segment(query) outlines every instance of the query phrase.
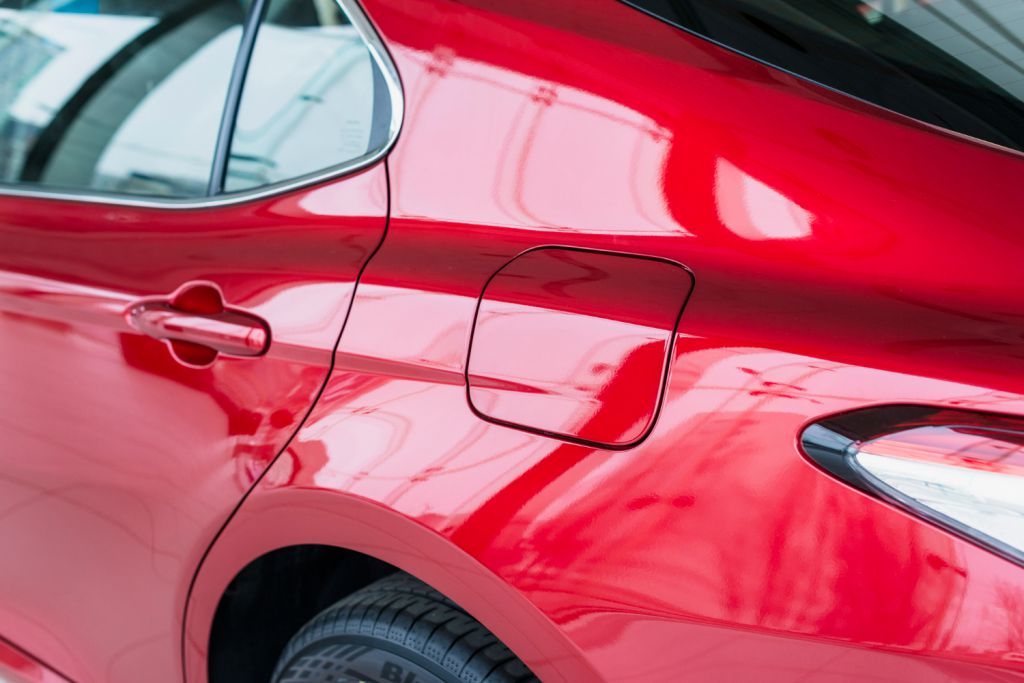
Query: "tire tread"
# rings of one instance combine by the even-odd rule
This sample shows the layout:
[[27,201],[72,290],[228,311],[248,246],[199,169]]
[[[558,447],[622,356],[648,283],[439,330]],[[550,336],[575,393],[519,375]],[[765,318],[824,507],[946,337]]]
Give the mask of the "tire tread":
[[293,637],[282,654],[273,680],[277,681],[290,661],[315,642],[328,638],[347,635],[371,636],[408,649],[432,661],[450,673],[453,681],[464,683],[524,683],[538,680],[512,652],[482,625],[445,596],[409,575],[397,573],[380,580],[348,596],[319,614]]

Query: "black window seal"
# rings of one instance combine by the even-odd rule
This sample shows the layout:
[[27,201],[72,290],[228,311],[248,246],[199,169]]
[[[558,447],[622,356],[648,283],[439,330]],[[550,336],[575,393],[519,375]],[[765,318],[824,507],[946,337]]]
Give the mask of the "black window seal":
[[855,102],[883,115],[889,116],[894,122],[931,133],[938,134],[959,142],[1019,158],[1024,155],[1024,151],[1000,142],[978,137],[906,114],[879,103],[851,93],[774,63],[702,33],[698,30],[680,23],[644,7],[636,0],[618,0],[623,4],[661,23],[684,32],[697,39],[757,63],[770,69],[821,89],[841,98]]
[[260,27],[265,19],[270,0],[254,0],[247,15],[230,77],[213,156],[207,190],[208,197],[222,194],[230,157],[230,151],[242,95]]

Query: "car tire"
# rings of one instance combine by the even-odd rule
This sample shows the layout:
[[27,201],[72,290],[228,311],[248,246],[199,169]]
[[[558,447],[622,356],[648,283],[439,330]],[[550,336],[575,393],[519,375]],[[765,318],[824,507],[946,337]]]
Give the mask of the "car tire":
[[320,613],[293,637],[280,657],[273,679],[275,683],[348,683],[359,681],[374,683],[522,683],[539,680],[511,651],[483,626],[451,601],[425,584],[405,574],[395,574],[359,590]]

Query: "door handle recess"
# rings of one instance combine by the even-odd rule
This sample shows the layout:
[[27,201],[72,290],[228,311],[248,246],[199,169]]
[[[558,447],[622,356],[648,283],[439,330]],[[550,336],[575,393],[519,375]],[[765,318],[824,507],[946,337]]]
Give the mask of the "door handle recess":
[[126,317],[130,325],[139,332],[166,342],[176,359],[189,366],[204,367],[213,362],[219,354],[236,357],[255,357],[266,353],[270,343],[270,331],[268,325],[258,316],[225,306],[220,290],[214,283],[194,282],[184,286],[167,298],[149,298],[135,302],[127,310]]

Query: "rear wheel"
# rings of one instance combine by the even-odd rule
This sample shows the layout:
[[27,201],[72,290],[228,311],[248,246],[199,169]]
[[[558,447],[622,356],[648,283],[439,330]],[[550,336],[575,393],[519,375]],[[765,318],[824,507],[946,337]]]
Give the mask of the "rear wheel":
[[358,681],[377,683],[523,683],[537,680],[526,666],[490,632],[451,601],[421,582],[405,574],[394,574],[347,597],[318,615],[293,637],[279,660],[274,678],[275,683],[347,683]]

